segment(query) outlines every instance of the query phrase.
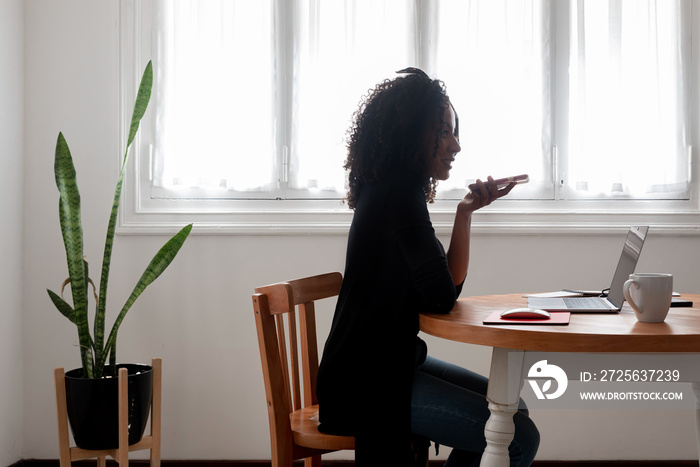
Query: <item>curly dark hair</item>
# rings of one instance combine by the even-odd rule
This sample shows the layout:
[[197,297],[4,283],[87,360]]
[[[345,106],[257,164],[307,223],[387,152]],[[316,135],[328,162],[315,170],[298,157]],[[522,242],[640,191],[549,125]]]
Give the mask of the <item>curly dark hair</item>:
[[[353,123],[348,132],[348,153],[344,166],[349,173],[349,187],[345,200],[351,209],[355,209],[364,184],[380,181],[397,168],[406,168],[418,174],[422,180],[427,202],[433,202],[437,181],[430,175],[431,157],[437,154],[439,130],[444,123],[444,112],[446,107],[451,105],[443,81],[430,79],[425,73],[417,69],[407,69],[408,74],[381,82],[363,98],[353,116]],[[429,135],[434,128],[434,144],[430,148]]]

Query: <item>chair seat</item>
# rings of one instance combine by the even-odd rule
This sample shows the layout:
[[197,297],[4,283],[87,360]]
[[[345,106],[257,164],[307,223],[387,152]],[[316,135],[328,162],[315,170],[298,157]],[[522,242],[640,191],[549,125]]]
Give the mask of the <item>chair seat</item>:
[[328,434],[319,431],[318,405],[312,405],[290,413],[290,420],[294,443],[300,446],[317,449],[326,450],[351,450],[355,448],[355,438],[351,436],[343,436]]

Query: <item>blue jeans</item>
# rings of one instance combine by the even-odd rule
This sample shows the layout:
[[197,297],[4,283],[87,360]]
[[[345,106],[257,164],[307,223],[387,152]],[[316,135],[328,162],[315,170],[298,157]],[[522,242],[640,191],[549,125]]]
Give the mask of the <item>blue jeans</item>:
[[[460,367],[428,356],[425,362],[416,369],[413,380],[411,421],[413,433],[442,445],[454,448],[445,465],[447,467],[477,465],[486,446],[484,427],[490,414],[486,394],[488,379],[473,372]],[[529,466],[534,458],[539,444],[539,432],[530,417],[522,399],[519,409],[514,416],[515,430],[514,439],[509,448],[511,467],[520,466]]]

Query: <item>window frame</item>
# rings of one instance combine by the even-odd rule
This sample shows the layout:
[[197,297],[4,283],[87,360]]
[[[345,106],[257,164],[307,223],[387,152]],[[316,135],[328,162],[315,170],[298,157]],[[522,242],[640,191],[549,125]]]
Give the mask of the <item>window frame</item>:
[[[220,235],[346,235],[352,218],[352,211],[338,199],[151,199],[149,185],[150,155],[138,134],[127,165],[124,194],[117,230],[122,235],[164,234],[174,232],[184,223],[195,222],[195,234]],[[471,229],[475,234],[597,234],[624,231],[631,225],[650,225],[656,235],[700,235],[700,187],[698,175],[698,144],[700,108],[697,86],[691,85],[689,89],[689,143],[691,147],[689,161],[689,200],[564,200],[555,198],[551,200],[509,200],[505,198],[475,213]],[[141,0],[125,0],[120,3],[120,141],[121,150],[116,157],[123,153],[133,100],[145,57],[142,48]],[[437,199],[429,208],[434,227],[439,236],[450,233],[458,199]],[[700,48],[692,43],[690,52],[690,83],[700,83]],[[690,2],[691,35],[700,37],[700,9]],[[562,86],[566,63],[556,59],[552,85],[555,89]],[[565,33],[557,28],[552,46],[557,54],[569,46]],[[555,100],[554,118],[566,110],[561,98]],[[283,35],[288,48],[292,46],[291,32],[285,28]],[[556,174],[556,146],[552,150],[553,170]],[[562,12],[557,8],[553,18]],[[279,103],[283,107],[291,103]]]

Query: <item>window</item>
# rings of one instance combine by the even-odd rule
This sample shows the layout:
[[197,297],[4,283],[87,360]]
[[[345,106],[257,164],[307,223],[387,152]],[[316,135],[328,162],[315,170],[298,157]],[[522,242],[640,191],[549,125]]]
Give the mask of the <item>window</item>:
[[697,211],[697,186],[691,182],[693,97],[690,76],[698,54],[691,49],[691,3],[686,0],[568,0],[469,0],[350,0],[334,2],[315,0],[181,0],[130,0],[122,3],[123,108],[129,108],[142,63],[153,57],[156,72],[154,93],[130,172],[122,231],[163,228],[180,218],[194,219],[200,230],[248,232],[345,232],[352,214],[339,202],[344,194],[345,133],[361,97],[379,81],[412,64],[443,80],[459,115],[463,147],[450,179],[439,186],[439,199],[432,207],[437,230],[448,229],[455,203],[475,177],[530,174],[531,184],[518,186],[508,198],[481,212],[475,230],[510,228],[524,231],[611,228],[637,223],[689,224],[687,216]]
[[688,86],[685,79],[689,72],[688,64],[689,26],[680,1],[643,1],[579,2],[572,4],[570,15],[570,57],[567,167],[561,173],[566,181],[563,192],[572,198],[588,192],[590,196],[621,196],[652,199],[688,199],[688,116],[685,104],[689,100]]
[[275,73],[275,47],[273,31],[273,6],[271,1],[208,0],[176,2],[168,1],[154,2],[152,8],[155,27],[155,92],[152,97],[156,115],[152,146],[154,150],[153,197],[184,196],[206,197],[216,193],[245,193],[248,197],[263,192],[278,198],[279,190],[276,180],[278,148],[276,144]]

